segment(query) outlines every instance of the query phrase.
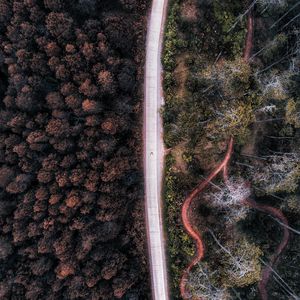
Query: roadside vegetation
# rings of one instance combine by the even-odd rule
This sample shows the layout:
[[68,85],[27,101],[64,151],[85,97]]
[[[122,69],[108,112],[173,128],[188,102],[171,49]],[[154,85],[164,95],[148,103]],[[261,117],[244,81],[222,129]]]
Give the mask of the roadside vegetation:
[[[195,254],[194,245],[184,230],[181,218],[181,207],[186,196],[223,158],[230,137],[234,137],[235,145],[230,168],[230,177],[235,188],[230,190],[217,178],[194,202],[191,213],[195,225],[202,234],[205,247],[204,259],[190,275],[189,282],[191,294],[206,299],[257,299],[262,270],[270,261],[270,257],[282,239],[283,225],[280,221],[261,211],[240,206],[238,199],[249,195],[260,205],[270,205],[282,211],[287,217],[290,227],[299,230],[300,199],[299,194],[300,164],[299,139],[300,117],[300,25],[298,16],[300,8],[296,1],[255,1],[251,3],[244,1],[214,1],[172,0],[170,5],[165,37],[163,62],[164,68],[164,78],[165,106],[162,112],[164,121],[165,143],[168,150],[165,179],[165,215],[168,237],[171,284],[174,299],[180,299],[179,284],[183,270]],[[299,285],[300,271],[292,266],[300,263],[300,238],[298,233],[289,229],[291,233],[289,245],[282,254],[268,284],[269,299],[295,299],[300,293]],[[242,59],[247,29],[247,18],[249,10],[253,9],[254,23],[253,49],[248,64]]]

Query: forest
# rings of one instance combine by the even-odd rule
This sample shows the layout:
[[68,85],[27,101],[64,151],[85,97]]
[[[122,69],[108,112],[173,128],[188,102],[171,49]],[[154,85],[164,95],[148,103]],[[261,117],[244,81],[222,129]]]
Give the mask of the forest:
[[[299,195],[300,165],[300,74],[300,2],[293,0],[218,1],[200,0],[171,0],[166,27],[163,56],[165,105],[162,114],[164,122],[164,136],[167,152],[165,168],[164,196],[170,279],[173,299],[199,299],[204,300],[249,299],[278,300],[299,299],[300,261],[300,199]],[[190,205],[189,211],[185,203]]]
[[149,286],[144,219],[144,197],[143,192],[141,126],[143,92],[142,88],[146,25],[146,14],[149,4],[149,0],[0,0],[0,300],[47,299],[149,299]]

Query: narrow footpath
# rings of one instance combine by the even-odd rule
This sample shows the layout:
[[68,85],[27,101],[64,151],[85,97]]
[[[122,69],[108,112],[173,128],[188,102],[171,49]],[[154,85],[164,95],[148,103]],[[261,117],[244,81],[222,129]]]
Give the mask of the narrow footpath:
[[[189,236],[194,240],[196,248],[196,255],[184,271],[180,283],[180,289],[181,295],[184,300],[190,299],[191,297],[190,293],[187,287],[189,273],[191,272],[192,268],[204,258],[204,245],[201,234],[193,225],[189,214],[189,210],[192,203],[196,196],[200,194],[222,170],[225,185],[230,191],[230,184],[228,170],[228,166],[233,150],[233,139],[231,136],[226,154],[222,162],[209,174],[205,180],[201,181],[198,185],[186,198],[183,205],[181,214],[184,227]],[[272,216],[283,224],[283,236],[273,255],[269,259],[269,263],[262,271],[261,281],[258,284],[259,293],[262,300],[269,300],[268,296],[267,285],[270,279],[273,268],[279,260],[281,254],[287,246],[290,236],[288,228],[288,222],[281,210],[268,205],[260,204],[253,200],[245,198],[247,199],[242,199],[240,204],[266,213]],[[254,27],[254,23],[253,10],[251,9],[248,15],[246,40],[243,58],[246,63],[249,63],[253,47]],[[197,300],[201,300],[203,299],[198,297]]]
[[165,300],[169,299],[168,283],[167,278],[167,268],[165,250],[165,242],[162,217],[162,203],[161,198],[164,149],[163,145],[162,126],[162,121],[160,115],[160,109],[163,103],[163,99],[161,81],[161,74],[162,70],[161,63],[161,56],[167,0],[153,0],[148,26],[146,50],[146,58],[144,92],[144,169],[146,208],[145,206],[148,246],[148,250],[150,262],[152,297],[155,300]]

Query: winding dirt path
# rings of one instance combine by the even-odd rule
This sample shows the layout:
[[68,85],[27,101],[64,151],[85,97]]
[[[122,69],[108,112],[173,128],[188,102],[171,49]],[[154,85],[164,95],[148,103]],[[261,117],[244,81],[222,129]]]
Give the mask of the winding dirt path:
[[[189,274],[192,268],[200,261],[204,258],[204,253],[205,249],[201,234],[192,224],[189,215],[189,209],[195,197],[200,194],[217,175],[223,170],[223,179],[227,188],[231,189],[228,172],[228,166],[233,150],[233,138],[231,138],[228,147],[226,154],[223,160],[209,175],[204,181],[200,182],[198,186],[188,195],[183,204],[181,214],[184,227],[189,236],[194,240],[196,248],[196,255],[184,271],[180,283],[180,291],[183,299],[190,299],[191,296],[187,289],[187,283]],[[281,221],[285,226],[283,226],[283,236],[281,241],[277,247],[275,253],[270,257],[268,265],[263,270],[261,280],[258,285],[259,292],[262,300],[268,300],[267,285],[271,275],[273,267],[278,261],[281,253],[286,247],[288,243],[290,235],[288,228],[288,222],[285,216],[279,209],[266,205],[257,203],[256,201],[249,199],[242,199],[241,205],[250,207],[268,214]],[[244,61],[248,63],[253,49],[254,27],[254,22],[253,9],[251,9],[248,14],[247,27],[247,32],[244,52],[243,57]]]
[[[276,249],[275,253],[269,258],[269,264],[263,269],[262,273],[261,280],[258,285],[259,292],[262,300],[268,300],[267,285],[271,275],[273,266],[275,266],[279,259],[280,255],[286,247],[290,238],[290,234],[288,228],[288,221],[284,215],[281,210],[268,205],[260,204],[253,200],[249,199],[244,199],[241,204],[247,206],[265,213],[270,215],[279,220],[279,221],[286,226],[282,226],[283,232],[283,236],[281,241]],[[223,169],[223,178],[226,185],[229,189],[230,185],[228,171],[228,166],[226,165]]]
[[248,16],[247,25],[247,31],[246,40],[243,57],[245,61],[245,62],[249,62],[250,57],[252,52],[253,47],[254,29],[254,21],[253,10],[252,8],[249,12]]
[[[190,222],[189,215],[189,208],[194,198],[205,189],[212,179],[213,180],[223,169],[223,176],[225,180],[228,179],[228,163],[230,159],[233,149],[233,140],[231,137],[229,144],[227,152],[224,159],[214,171],[203,181],[195,188],[185,200],[183,205],[181,214],[184,227],[188,234],[192,237],[195,242],[197,251],[196,255],[184,272],[180,282],[180,290],[182,298],[185,299],[189,298],[186,288],[187,278],[188,280],[188,275],[193,267],[204,257],[204,245],[200,234],[197,229],[193,228],[193,226]],[[249,61],[253,46],[254,28],[254,24],[253,9],[251,9],[248,14],[247,29],[246,41],[243,56],[244,61],[247,62]]]
[[209,176],[196,187],[185,200],[183,205],[181,214],[184,227],[188,234],[194,239],[196,246],[197,254],[191,262],[183,273],[180,283],[180,290],[182,298],[186,299],[190,297],[186,289],[186,285],[189,274],[191,270],[199,261],[203,259],[204,255],[204,247],[202,239],[200,234],[198,230],[194,228],[190,220],[189,215],[189,209],[191,205],[194,198],[206,188],[209,184],[227,165],[231,157],[233,149],[233,140],[231,137],[229,144],[224,160],[209,174]]
[[[233,140],[231,137],[227,152],[223,161],[219,164],[217,168],[211,172],[209,176],[194,189],[185,200],[182,209],[182,222],[187,232],[195,242],[197,253],[195,257],[184,271],[180,284],[180,291],[183,299],[189,299],[190,297],[186,287],[186,284],[188,280],[188,276],[191,270],[197,263],[203,259],[204,255],[204,244],[201,235],[198,230],[194,228],[189,217],[189,209],[194,198],[205,189],[210,182],[223,170],[223,177],[225,184],[228,188],[232,188],[230,185],[228,171],[228,166],[233,150]],[[263,269],[262,274],[262,278],[258,286],[262,300],[268,300],[267,286],[273,267],[278,261],[280,255],[287,245],[289,240],[289,230],[287,229],[288,223],[287,219],[280,210],[267,205],[259,204],[253,200],[249,199],[245,199],[241,201],[241,205],[248,206],[250,207],[271,215],[285,225],[283,228],[283,237],[275,252],[271,257],[268,266]]]
[[[288,228],[288,222],[286,218],[280,210],[270,206],[259,204],[254,201],[250,199],[245,199],[244,204],[248,206],[266,213],[269,214],[278,219],[287,226],[283,227],[283,237],[281,242],[278,246],[274,254],[271,256],[269,264],[262,272],[262,280],[260,281],[258,286],[262,300],[268,300],[267,286],[272,270],[272,266],[274,266],[278,261],[280,255],[287,245],[289,240],[290,234]],[[251,9],[248,16],[247,27],[247,32],[245,48],[243,56],[245,62],[249,62],[253,47],[254,29],[254,22],[253,9]],[[228,171],[227,166],[224,169],[224,180],[228,182]]]
[[250,207],[258,210],[268,214],[281,221],[285,226],[283,226],[283,237],[274,254],[270,257],[269,261],[269,265],[265,267],[262,273],[262,278],[258,285],[258,287],[262,300],[268,300],[267,286],[270,276],[272,272],[272,268],[276,265],[279,259],[280,255],[286,247],[288,243],[290,235],[289,231],[287,227],[288,226],[288,222],[285,216],[280,210],[270,206],[256,203],[254,200],[249,199],[245,199],[244,203]]

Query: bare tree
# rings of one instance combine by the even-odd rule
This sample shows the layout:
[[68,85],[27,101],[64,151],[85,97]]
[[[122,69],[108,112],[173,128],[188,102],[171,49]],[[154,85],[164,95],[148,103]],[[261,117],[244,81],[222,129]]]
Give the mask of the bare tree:
[[258,3],[263,6],[270,6],[274,8],[275,7],[284,7],[286,5],[287,1],[285,0],[258,0]]
[[247,285],[252,284],[260,280],[261,266],[259,259],[262,254],[261,250],[255,245],[250,243],[245,238],[239,239],[239,248],[232,244],[228,244],[228,246],[223,246],[211,229],[209,232],[217,244],[220,248],[225,254],[224,258],[226,258],[225,265],[226,265],[225,269],[228,276],[226,280],[236,286],[243,286]]
[[191,299],[195,298],[199,299],[208,300],[226,300],[230,299],[230,295],[226,288],[216,287],[212,282],[211,278],[212,272],[209,272],[208,268],[204,263],[199,263],[191,274],[189,280],[188,284],[190,291]]
[[297,188],[300,177],[300,156],[296,153],[278,153],[278,154],[265,157],[267,158],[266,164],[262,168],[254,170],[252,174],[253,180],[256,184],[262,187],[268,194],[273,193],[285,191],[290,192],[294,191]]

